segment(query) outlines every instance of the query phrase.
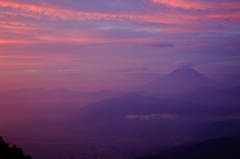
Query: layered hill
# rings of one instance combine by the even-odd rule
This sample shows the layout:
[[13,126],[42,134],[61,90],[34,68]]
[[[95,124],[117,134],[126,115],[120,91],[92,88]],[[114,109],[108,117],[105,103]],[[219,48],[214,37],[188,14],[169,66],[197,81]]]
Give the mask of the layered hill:
[[[115,136],[122,135],[141,135],[146,137],[150,135],[158,137],[160,133],[164,137],[169,137],[169,133],[176,135],[183,134],[181,135],[188,134],[184,131],[190,130],[192,126],[197,125],[202,123],[206,124],[221,120],[225,120],[228,118],[234,118],[239,117],[240,111],[238,108],[218,107],[214,108],[181,100],[169,99],[162,100],[154,97],[146,97],[132,93],[128,93],[121,97],[107,99],[94,103],[92,103],[78,110],[75,114],[75,119],[68,124],[69,128],[79,133],[84,131],[89,134],[90,132],[96,135],[111,135]],[[202,127],[195,127],[198,129]]]
[[[229,108],[232,107],[238,107],[240,104],[240,86],[231,88],[223,89],[218,89],[210,87],[202,87],[186,93],[178,94],[150,94],[158,98],[163,99],[167,99],[171,98],[172,99],[176,99],[188,101],[200,104],[201,105],[208,105],[209,107],[213,107],[228,106]],[[146,93],[144,94],[143,92],[144,96]]]

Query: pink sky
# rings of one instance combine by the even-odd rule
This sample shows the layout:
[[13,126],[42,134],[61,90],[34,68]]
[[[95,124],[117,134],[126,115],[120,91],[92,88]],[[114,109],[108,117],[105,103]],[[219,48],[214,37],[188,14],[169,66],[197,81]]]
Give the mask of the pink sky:
[[214,79],[234,85],[240,85],[240,2],[235,0],[118,0],[6,0],[0,0],[0,81],[2,90],[43,87],[47,89],[56,88],[65,88],[70,90],[89,91],[95,91],[103,89],[107,89],[115,91],[142,84],[157,79],[170,72],[174,69],[173,65],[186,62],[191,64],[194,69]]

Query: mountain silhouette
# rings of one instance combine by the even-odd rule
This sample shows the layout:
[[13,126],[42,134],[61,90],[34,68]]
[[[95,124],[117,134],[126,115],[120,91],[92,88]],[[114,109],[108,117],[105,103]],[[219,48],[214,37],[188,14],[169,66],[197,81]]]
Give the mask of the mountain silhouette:
[[149,97],[138,95],[134,93],[129,93],[117,98],[111,98],[102,100],[98,102],[88,104],[88,105],[82,108],[80,108],[76,115],[92,116],[96,117],[97,116],[103,116],[107,117],[108,116],[112,118],[114,116],[139,115],[159,114],[164,113],[170,113],[181,114],[183,110],[184,111],[191,112],[189,111],[201,110],[205,110],[204,106],[199,105],[194,103],[185,101],[172,99],[168,99],[162,100],[151,96]]
[[189,67],[181,67],[159,79],[148,83],[138,87],[136,87],[130,90],[131,91],[136,92],[140,92],[161,93],[166,93],[171,94],[188,92],[201,87],[211,87],[221,89],[230,87],[228,85],[211,79]]
[[181,145],[171,149],[167,150],[166,151],[159,154],[159,156],[161,156],[166,159],[239,159],[240,157],[240,150],[239,152],[240,146],[240,140],[229,138],[216,138],[218,139],[213,139],[207,140],[197,144],[191,145],[193,144],[185,145]]
[[179,100],[169,99],[164,100],[158,99],[154,97],[146,97],[132,93],[128,93],[120,97],[107,99],[98,102],[92,103],[84,107],[80,108],[77,112],[72,115],[76,118],[72,120],[67,124],[67,129],[76,132],[86,134],[90,134],[98,136],[128,136],[157,137],[167,137],[171,134],[178,135],[184,130],[185,131],[187,124],[183,121],[194,116],[195,119],[195,113],[206,108],[203,106],[189,102]]

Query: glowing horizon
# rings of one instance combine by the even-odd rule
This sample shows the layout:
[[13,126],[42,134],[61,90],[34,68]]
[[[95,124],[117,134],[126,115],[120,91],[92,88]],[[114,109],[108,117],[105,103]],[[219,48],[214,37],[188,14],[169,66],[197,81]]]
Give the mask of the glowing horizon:
[[1,90],[42,87],[47,89],[56,88],[65,88],[70,90],[89,91],[95,91],[104,89],[117,90],[142,84],[156,79],[172,71],[171,65],[184,61],[194,64],[194,69],[216,80],[230,84],[234,86],[240,85],[240,2],[233,0],[199,0],[195,1],[185,0],[98,0],[63,1],[49,0],[32,1],[14,0],[1,0],[0,5],[0,58]]

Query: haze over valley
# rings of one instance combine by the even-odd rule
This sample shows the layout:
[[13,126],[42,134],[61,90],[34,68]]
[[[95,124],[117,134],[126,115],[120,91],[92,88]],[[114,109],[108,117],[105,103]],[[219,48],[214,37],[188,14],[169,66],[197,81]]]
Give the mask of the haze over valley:
[[[226,84],[215,81],[208,78],[189,67],[184,67],[176,70],[157,80],[135,88],[131,88],[133,92],[114,92],[105,90],[96,92],[87,92],[71,91],[64,89],[53,89],[47,90],[43,88],[3,91],[0,93],[1,103],[1,134],[8,142],[20,145],[27,152],[37,159],[44,158],[99,158],[133,158],[150,154],[161,155],[165,149],[189,142],[197,143],[214,138],[227,138],[240,139],[240,87],[232,87]],[[175,86],[171,83],[179,84],[180,87],[189,89],[192,85],[192,90],[188,92]],[[149,87],[158,88],[150,91]],[[176,91],[170,94],[167,90]],[[169,159],[169,154],[163,153]],[[180,89],[184,93],[178,93]],[[164,89],[168,92],[163,93]],[[195,88],[199,85],[203,86]],[[166,84],[165,79],[168,79]],[[225,89],[218,89],[220,87]]]
[[0,0],[0,158],[11,159],[17,155],[22,159],[24,155],[26,159],[147,159],[240,159],[240,153],[240,21],[240,1],[234,0],[81,0]]

